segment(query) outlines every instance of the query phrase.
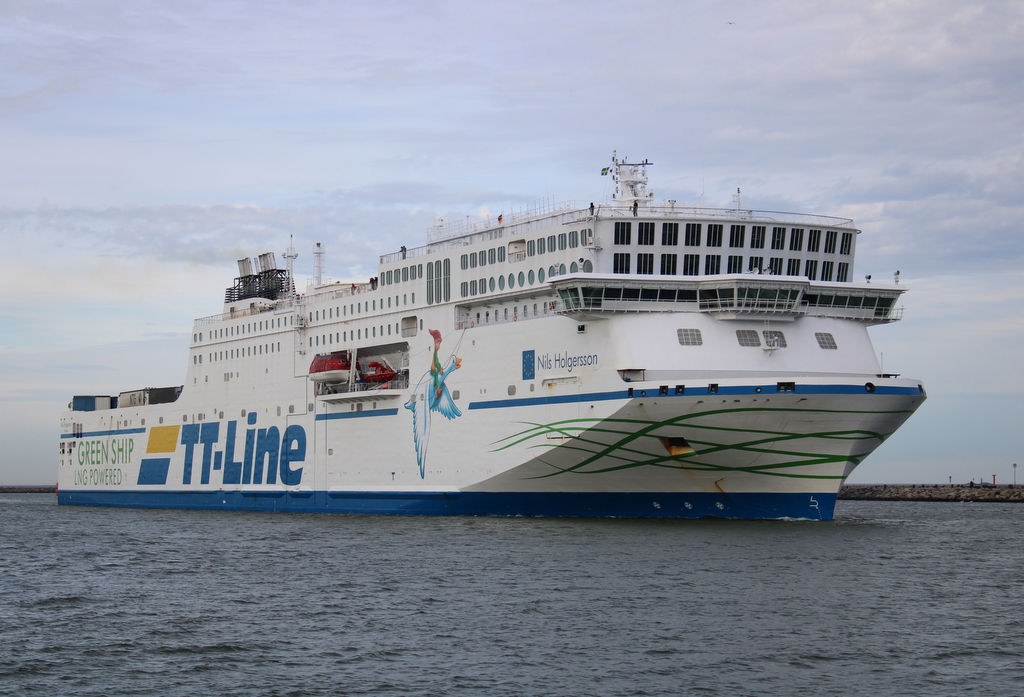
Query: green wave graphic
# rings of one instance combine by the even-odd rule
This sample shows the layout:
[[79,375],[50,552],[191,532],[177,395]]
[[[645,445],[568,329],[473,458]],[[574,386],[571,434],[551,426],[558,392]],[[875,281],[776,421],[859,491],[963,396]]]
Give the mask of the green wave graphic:
[[[695,421],[726,414],[749,414],[753,412],[794,415],[807,414],[879,415],[908,413],[913,410],[882,411],[747,407],[713,410],[690,414],[682,414],[660,421],[625,418],[583,418],[562,420],[550,423],[520,422],[525,428],[493,443],[493,453],[525,444],[533,448],[579,451],[581,459],[571,466],[561,467],[538,457],[554,471],[531,478],[539,479],[569,474],[600,474],[640,467],[662,467],[692,471],[721,473],[740,472],[765,476],[824,480],[841,479],[843,475],[824,475],[795,472],[791,470],[825,464],[858,464],[868,455],[839,455],[800,449],[801,442],[813,440],[865,441],[883,441],[892,434],[862,429],[816,431],[801,433],[780,433],[774,430],[706,425]],[[686,440],[695,452],[684,454],[651,454],[650,439],[659,439],[658,431],[676,428],[686,426]],[[725,455],[737,452],[786,458],[778,462],[737,466],[715,463]],[[716,434],[747,434],[748,439],[732,443],[711,439]],[[547,442],[551,435],[570,440],[556,444]]]

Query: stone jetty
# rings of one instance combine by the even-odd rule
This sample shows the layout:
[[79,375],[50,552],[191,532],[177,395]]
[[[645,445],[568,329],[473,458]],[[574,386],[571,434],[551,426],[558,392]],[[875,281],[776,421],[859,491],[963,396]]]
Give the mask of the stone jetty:
[[919,485],[844,485],[838,495],[838,499],[855,500],[917,501],[988,502],[1024,502],[1024,485],[1016,487],[1010,485],[1002,486],[985,485],[981,486],[955,485]]

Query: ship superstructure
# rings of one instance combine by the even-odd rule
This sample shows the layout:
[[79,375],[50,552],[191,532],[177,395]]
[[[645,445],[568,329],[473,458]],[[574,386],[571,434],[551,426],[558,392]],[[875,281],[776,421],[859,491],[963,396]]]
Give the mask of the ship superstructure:
[[380,256],[377,276],[364,283],[323,283],[319,244],[313,284],[296,294],[290,268],[278,268],[272,254],[242,261],[221,313],[195,321],[185,383],[175,390],[142,390],[109,397],[76,397],[62,419],[60,503],[347,512],[496,515],[582,515],[830,518],[840,483],[926,399],[921,382],[881,372],[866,327],[900,319],[900,284],[851,283],[858,230],[849,219],[741,209],[716,209],[657,204],[648,189],[648,164],[612,159],[615,195],[605,204],[559,204],[472,223],[437,224],[425,244]]

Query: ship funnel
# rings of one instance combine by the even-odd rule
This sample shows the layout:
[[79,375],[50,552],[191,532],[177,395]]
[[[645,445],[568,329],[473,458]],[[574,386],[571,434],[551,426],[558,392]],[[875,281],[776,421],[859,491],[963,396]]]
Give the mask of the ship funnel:
[[275,256],[273,252],[266,252],[260,256],[262,265],[264,271],[274,270],[277,268]]
[[252,275],[252,270],[251,261],[247,256],[246,258],[240,259],[238,261],[239,276],[248,276]]

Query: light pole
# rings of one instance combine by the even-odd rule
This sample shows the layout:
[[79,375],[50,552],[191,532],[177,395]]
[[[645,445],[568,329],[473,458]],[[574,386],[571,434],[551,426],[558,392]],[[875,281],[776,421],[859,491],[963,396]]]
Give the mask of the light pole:
[[1016,485],[1016,479],[1017,463],[1013,463],[1013,470],[1014,488]]

